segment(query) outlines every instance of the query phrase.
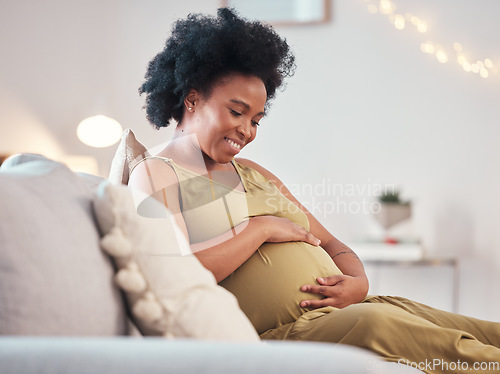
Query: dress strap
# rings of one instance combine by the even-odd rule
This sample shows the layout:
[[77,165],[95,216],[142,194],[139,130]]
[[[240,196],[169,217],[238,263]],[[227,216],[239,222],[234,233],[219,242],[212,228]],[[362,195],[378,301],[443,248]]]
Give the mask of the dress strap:
[[[132,166],[132,167],[129,172],[129,175],[131,175],[134,169],[141,163],[146,160],[151,159],[159,159],[163,161],[173,167],[173,160],[169,158],[158,156],[147,156],[140,160]],[[175,167],[174,170],[175,172]]]

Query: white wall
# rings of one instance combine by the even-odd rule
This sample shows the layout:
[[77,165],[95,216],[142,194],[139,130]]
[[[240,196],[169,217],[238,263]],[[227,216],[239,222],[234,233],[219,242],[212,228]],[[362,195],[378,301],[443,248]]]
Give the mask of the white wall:
[[[499,75],[486,79],[464,71],[453,61],[443,64],[420,52],[419,44],[429,38],[450,49],[454,41],[461,42],[472,58],[489,58],[500,65],[499,27],[500,2],[485,0],[395,1],[402,13],[410,12],[429,22],[429,31],[426,36],[411,29],[397,31],[382,14],[369,14],[365,0],[336,0],[333,4],[332,22],[326,25],[276,28],[287,39],[297,55],[297,71],[284,92],[279,94],[268,116],[262,123],[257,140],[241,155],[256,160],[277,174],[313,208],[319,219],[347,244],[377,229],[370,214],[352,212],[355,207],[373,200],[374,188],[385,183],[401,187],[405,196],[414,202],[414,228],[429,254],[461,258],[461,291],[460,312],[482,318],[499,320],[500,301],[493,290],[500,284],[499,198],[497,192],[500,180],[497,163],[500,158],[500,134]],[[0,0],[0,152],[30,151],[50,153],[89,154],[98,158],[103,176],[107,172],[114,149],[91,149],[78,142],[75,131],[80,120],[99,111],[116,118],[125,127],[130,127],[148,147],[169,139],[171,130],[155,131],[146,124],[137,90],[142,81],[147,63],[162,47],[174,20],[191,12],[215,12],[218,0],[175,1],[157,0],[88,0],[84,2],[72,0],[20,1]],[[317,190],[314,197],[306,192],[311,188]],[[333,215],[324,213],[333,206]],[[351,204],[345,212],[342,203]]]

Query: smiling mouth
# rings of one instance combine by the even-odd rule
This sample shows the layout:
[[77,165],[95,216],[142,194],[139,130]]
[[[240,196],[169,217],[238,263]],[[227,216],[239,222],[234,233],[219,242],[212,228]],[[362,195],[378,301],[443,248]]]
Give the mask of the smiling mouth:
[[233,147],[239,150],[240,148],[241,150],[241,145],[227,138],[225,138],[223,139],[227,142]]

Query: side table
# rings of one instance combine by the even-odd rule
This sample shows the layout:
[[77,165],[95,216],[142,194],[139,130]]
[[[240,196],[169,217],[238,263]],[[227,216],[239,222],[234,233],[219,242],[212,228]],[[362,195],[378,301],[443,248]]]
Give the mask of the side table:
[[[419,243],[406,243],[390,244],[378,242],[361,242],[359,243],[351,243],[350,247],[354,250],[363,263],[370,282],[370,294],[390,294],[399,293],[399,296],[407,297],[434,306],[438,297],[449,298],[449,307],[441,305],[436,306],[454,312],[458,312],[459,296],[459,262],[457,258],[451,257],[443,257],[427,256]],[[450,295],[444,295],[447,290],[439,290],[439,286],[447,288],[445,283],[449,283]],[[446,282],[438,281],[445,278]],[[435,298],[433,303],[432,296]],[[445,304],[440,302],[436,304]]]

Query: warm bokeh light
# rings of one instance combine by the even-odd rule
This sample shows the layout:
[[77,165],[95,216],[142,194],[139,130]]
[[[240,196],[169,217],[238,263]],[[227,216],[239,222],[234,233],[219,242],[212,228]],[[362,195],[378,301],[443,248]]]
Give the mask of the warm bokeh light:
[[99,148],[111,146],[120,140],[123,129],[119,122],[109,117],[102,115],[96,115],[98,116],[89,117],[80,122],[77,129],[77,135],[80,141],[89,146]]
[[[490,58],[479,59],[475,62],[464,57],[469,54],[465,52],[461,43],[455,42],[450,46],[443,46],[431,40],[420,43],[420,49],[423,53],[435,55],[437,61],[443,64],[448,62],[450,58],[453,60],[452,54],[456,52],[456,60],[459,66],[461,66],[465,72],[472,72],[484,78],[500,74],[500,68],[498,63],[494,63]],[[411,29],[415,30],[420,33],[428,33],[429,26],[427,22],[409,12],[398,14],[394,13],[398,7],[395,1],[387,0],[363,0],[368,3],[367,8],[369,13],[374,14],[378,13],[386,16],[391,24],[398,30]]]
[[419,21],[419,23],[415,26],[417,26],[417,30],[421,33],[426,33],[428,28],[427,23],[423,21]]
[[396,29],[401,30],[405,28],[405,19],[403,15],[401,15],[399,14],[395,16],[394,25]]
[[422,52],[430,54],[434,54],[435,52],[435,48],[433,43],[429,41],[426,42],[421,44],[421,50]]
[[448,57],[446,53],[445,53],[443,49],[437,49],[436,52],[436,56],[437,60],[441,63],[446,63],[448,61]]
[[379,9],[380,13],[385,14],[392,14],[396,8],[396,6],[389,0],[380,0]]

